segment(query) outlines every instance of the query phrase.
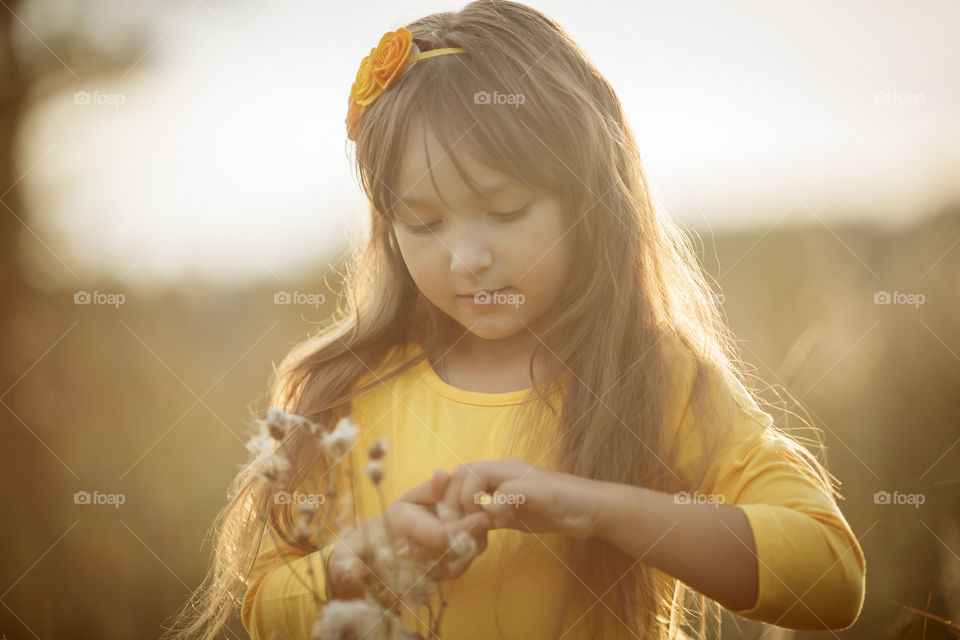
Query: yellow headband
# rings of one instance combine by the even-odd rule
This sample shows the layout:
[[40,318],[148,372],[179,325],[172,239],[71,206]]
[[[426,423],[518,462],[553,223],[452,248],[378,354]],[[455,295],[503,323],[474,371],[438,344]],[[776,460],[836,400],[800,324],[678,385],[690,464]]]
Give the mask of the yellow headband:
[[445,48],[421,52],[416,44],[412,42],[412,35],[410,31],[402,27],[397,30],[383,35],[377,47],[373,48],[368,56],[363,58],[350,92],[346,122],[348,139],[355,140],[353,129],[366,107],[370,104],[403,73],[405,69],[417,61],[446,54],[467,53],[464,48]]

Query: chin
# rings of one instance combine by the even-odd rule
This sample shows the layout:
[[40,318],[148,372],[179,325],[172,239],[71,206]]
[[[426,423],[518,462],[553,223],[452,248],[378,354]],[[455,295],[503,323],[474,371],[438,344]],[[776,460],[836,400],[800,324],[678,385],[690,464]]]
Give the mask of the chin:
[[524,325],[511,323],[510,326],[493,326],[480,322],[469,329],[470,333],[485,340],[502,340],[518,334]]
[[522,324],[513,320],[507,321],[492,321],[485,319],[477,321],[471,327],[471,320],[476,320],[475,318],[464,318],[464,321],[457,321],[472,334],[479,338],[490,340],[498,340],[508,338],[520,332],[523,328]]

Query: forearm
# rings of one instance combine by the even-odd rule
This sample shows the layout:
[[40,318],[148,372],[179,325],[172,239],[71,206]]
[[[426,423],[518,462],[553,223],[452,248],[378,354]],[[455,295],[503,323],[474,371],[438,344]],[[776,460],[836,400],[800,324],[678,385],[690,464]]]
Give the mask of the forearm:
[[755,544],[746,514],[734,506],[707,504],[676,504],[673,494],[617,483],[604,482],[593,485],[600,508],[595,536],[605,540],[631,556],[640,559],[674,577],[731,610],[743,610],[753,607],[758,598],[758,563]]

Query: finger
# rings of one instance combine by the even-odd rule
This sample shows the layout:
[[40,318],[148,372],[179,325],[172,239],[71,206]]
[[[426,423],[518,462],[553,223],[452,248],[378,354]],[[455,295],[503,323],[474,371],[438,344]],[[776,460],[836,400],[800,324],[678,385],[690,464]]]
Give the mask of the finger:
[[489,514],[481,511],[464,517],[454,522],[446,523],[443,527],[443,534],[442,545],[439,539],[431,537],[431,542],[436,550],[442,553],[448,549],[452,540],[462,533],[470,536],[485,548],[486,544],[486,533],[494,524]]
[[447,485],[442,501],[441,513],[452,518],[460,518],[463,514],[463,510],[460,503],[460,489],[464,481],[465,477],[470,471],[466,465],[461,465],[456,467]]
[[449,524],[454,533],[461,531],[479,535],[492,527],[493,521],[490,515],[484,511],[480,511],[466,515],[457,522]]
[[[482,529],[477,533],[472,534],[477,543],[478,547],[478,553],[485,551],[488,545],[488,534],[487,536],[488,529]],[[491,529],[492,527],[492,519],[491,521]]]
[[485,549],[487,545],[487,532],[495,527],[492,516],[484,511],[481,511],[477,513],[471,514],[465,518],[464,530],[477,542],[478,546],[481,550]]
[[442,552],[445,556],[452,548],[464,549],[465,541],[461,539],[464,535],[473,541],[477,554],[486,549],[487,545],[487,531],[493,523],[488,514],[482,512],[471,514],[453,523],[448,524],[447,533],[447,542]]
[[446,548],[450,530],[434,516],[428,512],[417,508],[414,513],[412,508],[405,522],[405,535],[410,540],[422,551],[432,554],[440,553]]
[[493,523],[493,528],[515,528],[518,515],[517,510],[518,508],[515,502],[507,499],[507,494],[496,491],[493,495],[491,501],[483,506],[484,510],[490,515]]
[[437,502],[442,499],[449,478],[445,470],[439,469],[432,474],[431,477],[421,484],[412,488],[402,495],[400,499],[404,501],[433,506]]
[[471,474],[465,478],[460,488],[458,502],[465,513],[483,512],[482,505],[489,500],[488,486],[489,482],[487,474],[477,468],[477,473]]
[[494,528],[509,528],[513,521],[514,514],[511,514],[512,506],[492,503],[484,506],[491,518]]
[[435,501],[441,499],[445,492],[450,477],[445,469],[437,469],[431,478],[432,484],[431,488],[432,490],[431,496]]
[[477,554],[487,549],[487,538],[486,533],[492,523],[488,514],[484,513],[477,513],[453,522],[437,526],[435,520],[433,524],[421,523],[411,529],[418,555],[422,558],[430,560],[437,560],[442,559],[449,554],[453,543],[461,533],[467,533],[476,543]]
[[481,511],[466,516],[456,523],[455,527],[451,529],[449,536],[451,542],[464,532],[473,539],[476,544],[478,553],[486,549],[487,545],[487,531],[492,527],[493,523],[491,517],[486,513]]

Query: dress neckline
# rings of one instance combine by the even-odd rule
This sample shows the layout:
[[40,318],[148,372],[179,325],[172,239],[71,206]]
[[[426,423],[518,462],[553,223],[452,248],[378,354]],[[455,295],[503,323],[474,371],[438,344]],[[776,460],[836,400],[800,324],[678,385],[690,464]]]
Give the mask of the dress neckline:
[[[500,393],[490,393],[467,390],[457,387],[443,380],[425,356],[413,369],[434,391],[447,398],[465,404],[480,406],[504,406],[521,404],[530,397],[533,391],[533,387]],[[423,352],[419,344],[415,349],[415,355]]]

